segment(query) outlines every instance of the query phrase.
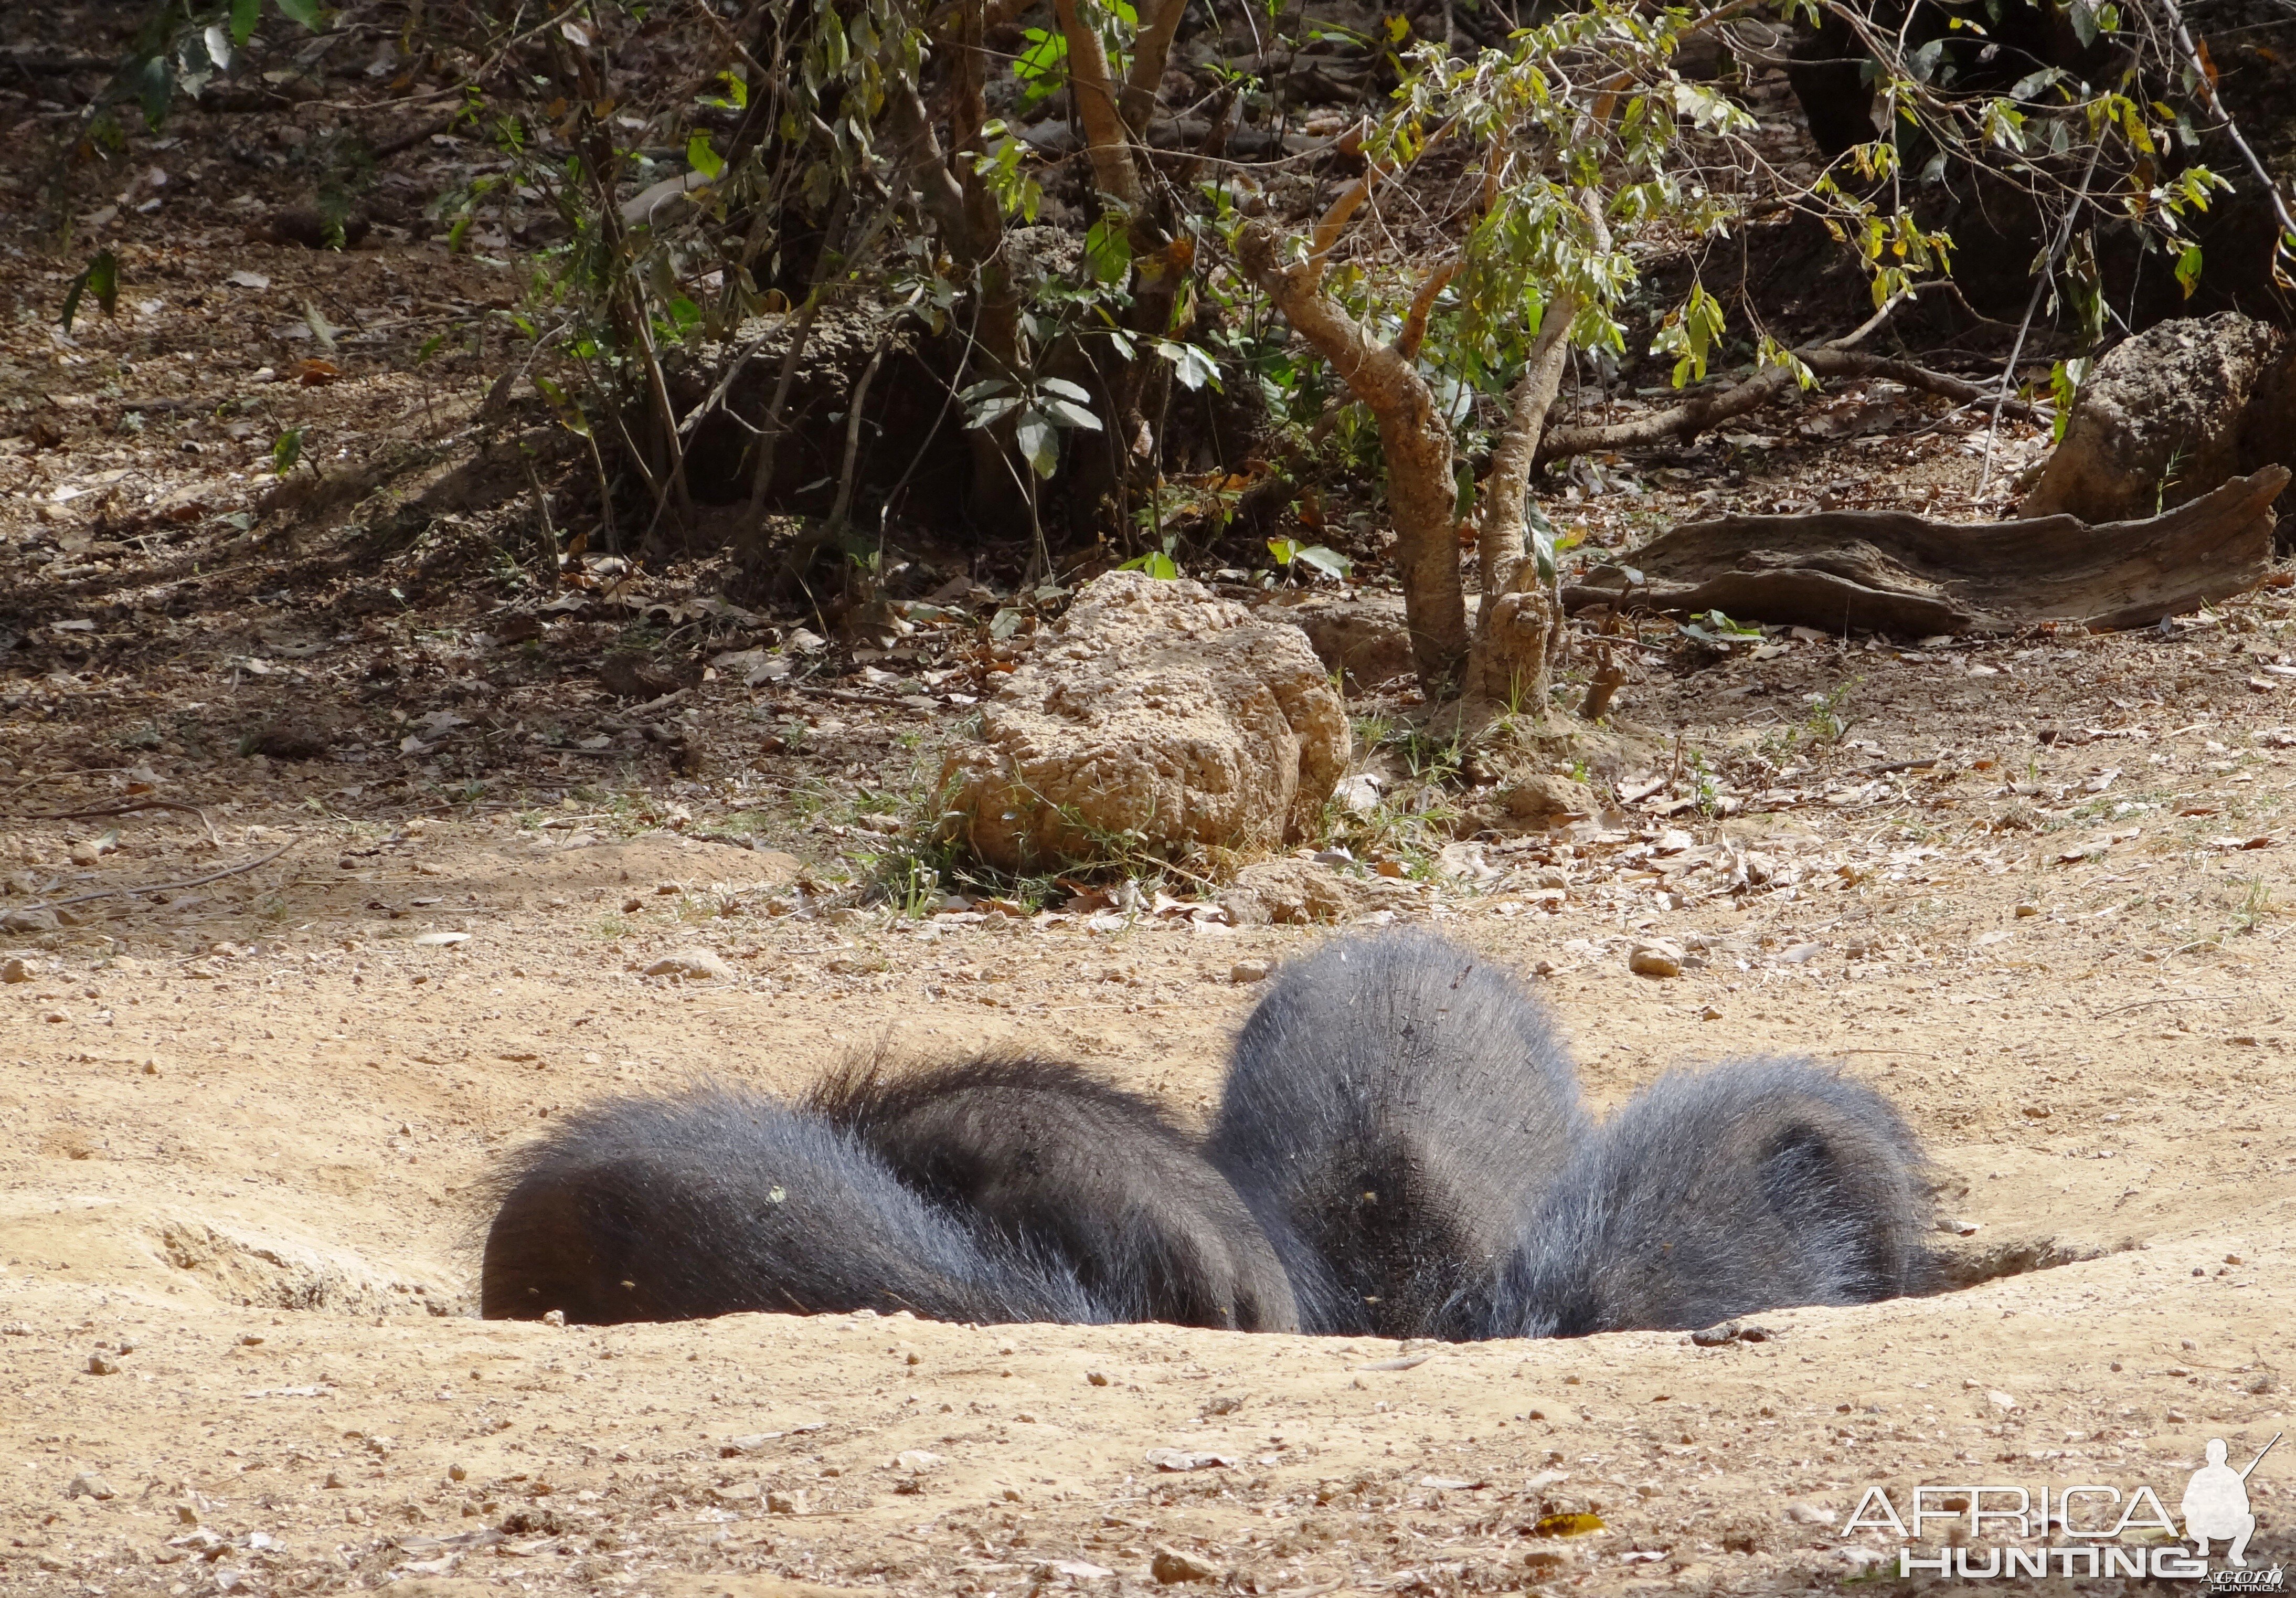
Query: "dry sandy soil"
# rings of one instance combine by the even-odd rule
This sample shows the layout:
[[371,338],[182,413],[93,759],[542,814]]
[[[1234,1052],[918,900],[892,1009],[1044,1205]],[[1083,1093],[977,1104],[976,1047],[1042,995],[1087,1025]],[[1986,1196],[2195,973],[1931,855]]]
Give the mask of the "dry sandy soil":
[[[587,1099],[721,1073],[788,1090],[855,1045],[950,1050],[1009,1039],[1062,1051],[1200,1116],[1253,991],[1238,962],[1292,957],[1330,928],[1226,928],[1172,903],[907,917],[866,902],[883,831],[986,686],[989,593],[904,644],[801,650],[790,622],[713,608],[709,572],[569,572],[569,590],[532,586],[525,483],[425,499],[519,417],[491,413],[487,353],[450,350],[516,298],[516,274],[430,242],[420,208],[488,152],[440,133],[380,179],[375,241],[346,256],[292,247],[273,224],[337,119],[332,102],[143,134],[60,255],[34,213],[47,142],[78,110],[15,86],[0,171],[22,219],[0,257],[0,1594],[290,1593],[390,1584],[408,1598],[514,1589],[737,1598],[871,1588],[925,1594],[1141,1591],[1178,1577],[1256,1593],[1827,1591],[1878,1579],[1895,1540],[1840,1528],[1869,1485],[2150,1483],[2171,1505],[2214,1436],[2243,1463],[2284,1425],[2296,1211],[2289,930],[2296,671],[2279,591],[2144,636],[1889,647],[1779,635],[1716,661],[1652,623],[1622,712],[1645,729],[1594,772],[1617,810],[1571,829],[1434,848],[1410,823],[1370,916],[1427,921],[1518,968],[1558,1011],[1606,1108],[1673,1065],[1772,1049],[1834,1058],[1900,1103],[1936,1155],[1963,1289],[1919,1300],[1760,1316],[1775,1337],[1702,1347],[1676,1333],[1440,1348],[1138,1328],[964,1328],[843,1315],[586,1330],[472,1319],[477,1184],[501,1152]],[[1873,383],[1750,418],[1748,432],[1579,481],[1547,509],[1604,549],[1700,509],[1878,503],[1990,515],[2039,441],[2013,429],[1980,496],[1981,418]],[[793,667],[752,688],[736,665],[642,708],[598,688],[602,656],[629,641],[688,665],[757,648]],[[53,328],[70,277],[99,243],[120,249],[119,314]],[[2288,1558],[2296,1446],[2282,1446],[2250,1480],[2261,1552]],[[701,944],[734,977],[681,985],[644,968]],[[1629,945],[1659,935],[1689,951],[1677,978],[1630,976]],[[275,490],[273,441],[294,427],[308,462]]]
[[[684,835],[741,796],[734,778],[689,783],[665,827],[619,813],[461,809],[428,822],[346,817],[328,762],[271,766],[221,811],[11,823],[12,903],[195,876],[294,844],[280,860],[171,900],[90,901],[81,923],[13,940],[21,966],[0,990],[0,1587],[12,1593],[308,1591],[394,1580],[411,1597],[498,1586],[677,1594],[1140,1589],[1185,1569],[1244,1591],[1808,1591],[1861,1577],[1893,1540],[1836,1529],[1868,1485],[2149,1481],[2172,1504],[2210,1436],[2243,1462],[2283,1425],[2296,1223],[2286,895],[2296,740],[2277,732],[2285,601],[2269,594],[2161,635],[1915,651],[1787,641],[1642,690],[1632,713],[1721,766],[1770,773],[1723,819],[1681,808],[1690,778],[1565,836],[1509,839],[1397,890],[1383,914],[1425,920],[1528,971],[1574,1037],[1591,1094],[1609,1106],[1674,1063],[1787,1048],[1837,1059],[1898,1101],[1935,1151],[1967,1289],[1919,1300],[1763,1316],[1775,1339],[1706,1347],[1662,1333],[1438,1348],[1140,1327],[962,1328],[860,1315],[563,1330],[472,1319],[473,1185],[496,1155],[571,1104],[715,1072],[793,1089],[844,1047],[886,1039],[923,1051],[1026,1039],[1201,1114],[1253,986],[1231,977],[1240,959],[1292,957],[1324,929],[1202,927],[1185,914],[904,918],[807,893],[799,861]],[[42,759],[106,713],[14,721],[17,814],[118,803],[125,780]],[[2278,1453],[2251,1479],[2262,1548],[2287,1553],[2292,1463]],[[726,956],[736,979],[682,985],[640,971],[662,951],[700,944]],[[1691,968],[1671,981],[1628,975],[1628,943],[1655,933],[1689,946]],[[1841,741],[1803,740],[1806,697],[1849,683]],[[716,684],[718,723],[741,737],[752,691]],[[209,764],[158,761],[164,792],[193,791]],[[1536,1536],[1546,1517],[1587,1511],[1602,1532]],[[1159,1448],[1219,1456],[1186,1472],[1149,1462]]]

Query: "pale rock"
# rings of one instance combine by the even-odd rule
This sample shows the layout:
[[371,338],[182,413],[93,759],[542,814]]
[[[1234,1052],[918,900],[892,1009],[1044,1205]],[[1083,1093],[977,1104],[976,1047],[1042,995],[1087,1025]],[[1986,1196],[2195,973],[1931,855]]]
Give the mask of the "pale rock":
[[1297,924],[1338,921],[1355,912],[1360,897],[1356,882],[1316,861],[1288,859],[1263,861],[1242,869],[1217,897],[1235,925]]
[[985,862],[1013,870],[1104,856],[1111,838],[1159,853],[1213,846],[1247,852],[1267,850],[1303,832],[1329,797],[1350,752],[1344,707],[1299,629],[1263,619],[1194,583],[1118,571],[1086,586],[1058,628],[1004,680],[983,707],[980,741],[953,754],[944,770],[955,831]]
[[1683,968],[1684,951],[1677,945],[1664,940],[1652,940],[1634,945],[1628,955],[1629,969],[1636,974],[1656,978],[1678,977]]
[[1344,673],[1351,688],[1357,690],[1412,674],[1414,669],[1409,630],[1400,595],[1333,592],[1328,589],[1300,590],[1279,596],[1261,609],[1263,618],[1278,618],[1300,629],[1326,671]]
[[714,980],[731,984],[737,980],[737,974],[723,958],[709,949],[697,946],[676,951],[659,958],[644,968],[644,976],[673,977],[684,981]]
[[2100,360],[2081,388],[2061,440],[2017,511],[2024,518],[2067,512],[2092,523],[2147,517],[2199,497],[2231,479],[2276,463],[2296,467],[2296,362],[2285,334],[2266,323],[2228,311],[2210,317],[2166,320],[2122,342]]
[[1033,1574],[1041,1579],[1065,1577],[1073,1581],[1089,1581],[1105,1579],[1116,1574],[1112,1569],[1079,1560],[1060,1559],[1046,1561],[1036,1567]]
[[1523,821],[1538,823],[1558,815],[1592,813],[1599,804],[1590,786],[1565,776],[1548,773],[1529,773],[1519,777],[1500,792],[1499,799],[1512,817]]
[[1217,1566],[1197,1554],[1160,1544],[1154,1551],[1151,1563],[1151,1574],[1158,1583],[1167,1585],[1218,1581],[1220,1572]]

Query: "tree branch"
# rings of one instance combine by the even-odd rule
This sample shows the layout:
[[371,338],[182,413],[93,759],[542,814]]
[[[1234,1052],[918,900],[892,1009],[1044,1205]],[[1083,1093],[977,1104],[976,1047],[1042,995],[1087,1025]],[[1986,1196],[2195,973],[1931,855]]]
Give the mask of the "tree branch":
[[[1365,173],[1335,200],[1317,221],[1311,238],[1309,261],[1319,277],[1328,259],[1354,215],[1372,195],[1381,183],[1402,171],[1409,161],[1388,168],[1367,157]],[[1447,120],[1428,136],[1413,157],[1415,161],[1453,131],[1454,120]]]
[[[1798,381],[1791,368],[1774,366],[1718,393],[1698,397],[1669,409],[1612,424],[1562,427],[1551,432],[1538,454],[1541,464],[1591,452],[1617,449],[1669,441],[1688,441],[1722,423],[1759,409]],[[1984,386],[1891,358],[1821,345],[1801,349],[1795,353],[1819,377],[1881,377],[1965,404],[1984,402],[1989,396]],[[2003,414],[2036,421],[2041,414],[2030,404],[2012,400],[2004,405]]]
[[2217,93],[2215,78],[2201,60],[2176,0],[2157,0],[2170,25],[2184,62],[2194,71],[2197,86],[2208,108],[2219,119],[2226,134],[2267,194],[2284,235],[2296,237],[2296,221],[2276,178],[2249,144]]
[[1509,396],[1507,418],[1500,432],[1482,491],[1478,540],[1479,565],[1484,609],[1505,589],[1516,563],[1525,556],[1524,511],[1533,466],[1538,457],[1546,416],[1558,392],[1570,352],[1567,332],[1578,309],[1578,301],[1569,290],[1561,290],[1548,304],[1523,372]]
[[1394,344],[1397,352],[1406,358],[1415,358],[1424,337],[1426,324],[1435,301],[1457,274],[1463,263],[1462,258],[1455,257],[1433,270],[1416,292]]
[[[1055,17],[1067,45],[1069,81],[1078,118],[1084,128],[1096,187],[1138,213],[1144,194],[1129,149],[1130,136],[1119,110],[1111,67],[1098,32],[1081,15],[1076,0],[1054,0]],[[1179,0],[1167,0],[1176,10]]]
[[1286,265],[1278,259],[1278,235],[1264,222],[1248,225],[1238,241],[1239,261],[1247,277],[1268,295],[1295,330],[1331,362],[1341,379],[1359,394],[1365,382],[1379,383],[1390,365],[1408,371],[1408,363],[1394,350],[1382,345],[1319,290],[1320,272],[1312,263]]
[[1136,137],[1144,132],[1160,98],[1161,82],[1171,45],[1189,0],[1160,0],[1152,14],[1143,14],[1134,41],[1134,58],[1118,103],[1123,123]]
[[912,79],[900,78],[888,95],[886,109],[896,161],[906,179],[917,186],[922,205],[951,247],[972,258],[976,255],[964,192],[943,156],[931,126],[930,115]]
[[1398,537],[1397,556],[1417,673],[1431,696],[1446,691],[1466,658],[1470,643],[1458,564],[1450,429],[1411,359],[1396,347],[1380,343],[1321,290],[1321,264],[1282,260],[1279,231],[1263,219],[1248,225],[1237,239],[1237,259],[1245,276],[1325,359],[1377,420],[1388,472],[1388,510]]

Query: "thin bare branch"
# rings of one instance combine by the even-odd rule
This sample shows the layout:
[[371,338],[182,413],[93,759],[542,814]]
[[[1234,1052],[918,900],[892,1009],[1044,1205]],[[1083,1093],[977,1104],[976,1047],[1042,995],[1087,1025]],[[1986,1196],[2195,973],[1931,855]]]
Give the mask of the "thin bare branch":
[[1433,270],[1417,289],[1394,344],[1397,352],[1406,358],[1415,358],[1423,340],[1427,321],[1435,301],[1455,277],[1464,263],[1462,257],[1455,256]]
[[2210,111],[2219,119],[2226,134],[2270,199],[2277,220],[2284,234],[2296,237],[2296,219],[2276,178],[2252,149],[2217,94],[2214,75],[2201,60],[2176,0],[2156,0],[2169,23],[2185,64],[2194,72],[2201,95]]
[[[1410,161],[1386,167],[1366,157],[1365,172],[1335,200],[1317,222],[1311,237],[1309,262],[1318,277],[1351,219],[1382,184],[1411,164]],[[1431,132],[1412,160],[1422,158],[1452,131],[1455,122],[1447,120]]]
[[[1551,432],[1538,455],[1542,463],[1601,450],[1611,450],[1669,441],[1688,441],[1720,424],[1759,409],[1793,385],[1797,379],[1790,367],[1772,367],[1728,389],[1692,399],[1678,406],[1619,423],[1564,427]],[[1984,402],[1992,396],[1988,387],[1905,361],[1859,351],[1815,345],[1795,352],[1818,377],[1882,377],[1966,405]],[[2027,420],[2041,418],[2037,407],[2010,400],[2003,404],[2003,414]]]
[[133,897],[149,894],[174,891],[201,885],[250,871],[278,859],[302,840],[296,836],[268,853],[242,863],[187,879],[137,886],[127,885],[100,890],[31,906],[33,910],[53,910],[116,896]]

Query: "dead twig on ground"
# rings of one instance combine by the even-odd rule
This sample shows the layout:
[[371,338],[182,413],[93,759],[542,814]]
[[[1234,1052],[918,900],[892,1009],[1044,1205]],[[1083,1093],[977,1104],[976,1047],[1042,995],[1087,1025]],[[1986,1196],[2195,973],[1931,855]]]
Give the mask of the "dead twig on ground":
[[50,771],[31,777],[17,784],[0,798],[12,798],[16,795],[56,778],[102,775],[126,772],[132,768],[88,768]]
[[279,858],[302,840],[295,837],[269,853],[248,861],[195,877],[176,882],[110,888],[28,907],[32,910],[53,910],[116,896],[132,897],[197,886],[253,870]]
[[71,820],[124,815],[144,810],[160,809],[190,813],[199,818],[211,842],[220,846],[221,841],[205,811],[189,803],[146,797],[127,800],[111,804],[59,812],[36,812],[18,819],[29,820]]

